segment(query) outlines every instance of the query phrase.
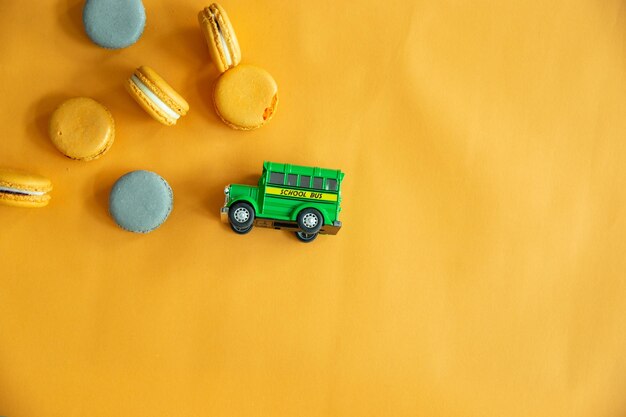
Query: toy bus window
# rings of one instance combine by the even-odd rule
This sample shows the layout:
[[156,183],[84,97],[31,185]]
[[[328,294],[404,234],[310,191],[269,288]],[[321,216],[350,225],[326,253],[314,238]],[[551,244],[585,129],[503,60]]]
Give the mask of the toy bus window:
[[322,189],[323,187],[323,178],[319,177],[314,177],[313,182],[313,188],[318,189]]
[[299,186],[309,188],[310,186],[310,182],[311,178],[312,177],[308,176],[301,175],[300,178]]
[[327,179],[326,182],[326,190],[335,191],[337,191],[337,180],[333,179]]
[[293,174],[288,174],[287,181],[287,185],[293,186],[297,186],[297,175]]
[[284,173],[270,172],[270,176],[269,183],[274,184],[283,185],[284,183]]

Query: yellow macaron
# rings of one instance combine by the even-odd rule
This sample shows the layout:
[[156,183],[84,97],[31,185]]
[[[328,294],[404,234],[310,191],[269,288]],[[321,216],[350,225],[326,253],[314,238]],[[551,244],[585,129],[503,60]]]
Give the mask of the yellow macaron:
[[223,73],[216,82],[214,88],[214,105],[217,113],[224,123],[235,129],[242,130],[251,130],[260,127],[269,121],[274,114],[278,103],[277,84],[271,75],[264,69],[251,65],[241,64]]
[[53,187],[50,180],[44,177],[18,170],[7,168],[0,168],[0,204],[11,206],[33,208],[46,206],[49,202],[51,198],[49,194]]
[[200,11],[198,15],[198,19],[209,49],[210,56],[220,72],[223,72],[238,65],[241,60],[241,53],[235,32],[226,12],[219,4],[214,3]]
[[189,111],[189,106],[186,100],[178,93],[159,75],[151,68],[147,66],[140,66],[127,81],[126,86],[129,93],[146,112],[156,120],[168,126],[175,125],[179,118],[185,115]]
[[98,102],[90,98],[84,97],[70,99],[62,103],[54,112],[51,118],[49,128],[49,135],[52,142],[57,149],[66,156],[72,159],[86,161],[97,159],[109,150],[115,139],[115,126],[113,118],[108,109]]

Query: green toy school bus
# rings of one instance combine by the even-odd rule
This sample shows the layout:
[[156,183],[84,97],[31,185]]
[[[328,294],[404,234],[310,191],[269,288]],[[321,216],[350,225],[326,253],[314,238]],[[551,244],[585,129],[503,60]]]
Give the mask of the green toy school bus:
[[221,220],[230,223],[232,230],[239,234],[246,234],[255,226],[294,231],[300,241],[309,242],[315,239],[318,234],[337,234],[342,225],[338,219],[341,208],[341,184],[345,174],[337,170],[269,162],[263,162],[263,172],[256,186],[232,184],[225,187],[225,203],[221,210]]

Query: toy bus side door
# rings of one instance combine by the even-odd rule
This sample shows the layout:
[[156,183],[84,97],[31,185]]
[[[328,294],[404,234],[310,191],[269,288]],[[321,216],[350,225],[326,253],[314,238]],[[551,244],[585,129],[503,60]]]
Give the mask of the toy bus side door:
[[257,201],[259,209],[259,213],[256,214],[262,216],[265,211],[266,197],[266,190],[267,178],[270,172],[264,168],[261,176],[258,183],[258,197]]

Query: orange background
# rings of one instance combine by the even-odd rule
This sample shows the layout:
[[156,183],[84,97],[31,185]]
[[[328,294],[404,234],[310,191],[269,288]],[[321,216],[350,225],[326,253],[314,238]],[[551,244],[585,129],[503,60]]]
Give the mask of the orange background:
[[[271,124],[254,132],[231,131],[217,119],[209,95],[216,76],[195,17],[205,4],[195,0],[146,0],[147,27],[138,44],[118,52],[93,46],[81,28],[82,1],[72,0],[27,1],[0,1],[1,165],[31,170],[52,178],[55,187],[49,208],[34,210],[0,207],[0,415],[12,416],[506,416],[626,416],[626,117],[626,8],[622,0],[345,2],[224,1],[240,40],[244,62],[266,67],[278,81],[280,104]],[[226,183],[256,183],[264,160],[344,169],[342,231],[305,246],[288,233],[263,229],[239,237],[218,220]],[[50,112],[66,98],[87,95],[107,105],[116,119],[117,141],[104,158],[87,164],[66,159],[51,146],[46,133]],[[108,192],[118,176],[135,169],[154,170],[170,182],[176,199],[169,221],[152,234],[138,235],[119,230],[107,214]],[[125,92],[123,82],[138,65],[151,65],[189,101],[191,110],[175,127],[164,127],[147,116]]]

